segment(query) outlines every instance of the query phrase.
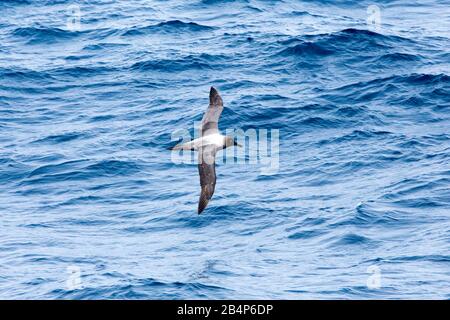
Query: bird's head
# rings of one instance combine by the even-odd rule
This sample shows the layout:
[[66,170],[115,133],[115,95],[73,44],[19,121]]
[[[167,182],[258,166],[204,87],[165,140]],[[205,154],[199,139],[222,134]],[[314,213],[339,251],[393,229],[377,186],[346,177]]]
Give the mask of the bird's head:
[[226,148],[227,147],[234,146],[242,147],[242,145],[238,143],[237,142],[235,138],[230,136],[226,136],[225,141]]

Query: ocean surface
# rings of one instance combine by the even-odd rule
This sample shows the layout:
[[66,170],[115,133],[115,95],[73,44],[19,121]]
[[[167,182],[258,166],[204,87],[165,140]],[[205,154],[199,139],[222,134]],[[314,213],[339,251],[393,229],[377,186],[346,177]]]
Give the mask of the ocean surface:
[[[173,1],[49,0],[2,0],[0,10],[0,298],[7,299],[359,299],[450,299],[450,14],[448,1],[363,1],[177,0]],[[174,163],[169,147],[173,145],[172,134],[178,130],[193,132],[208,104],[209,87],[213,85],[221,92],[225,106],[219,128],[279,130],[279,167],[268,175],[261,172],[262,163],[222,162],[217,165],[218,181],[213,199],[201,216],[196,214],[200,188],[196,163]]]

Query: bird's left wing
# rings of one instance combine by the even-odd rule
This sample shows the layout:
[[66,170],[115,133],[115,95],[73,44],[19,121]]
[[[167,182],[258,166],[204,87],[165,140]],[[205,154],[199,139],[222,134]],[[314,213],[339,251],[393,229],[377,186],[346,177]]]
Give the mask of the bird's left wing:
[[198,168],[200,177],[201,193],[198,206],[198,214],[200,214],[206,207],[209,201],[212,197],[214,193],[216,182],[215,163],[215,159],[217,148],[215,145],[207,145],[203,146],[199,149],[198,162]]
[[203,136],[210,134],[218,133],[218,122],[223,109],[223,102],[221,97],[217,90],[213,87],[211,87],[209,96],[210,102],[208,107],[203,117],[202,122],[202,126],[201,131]]

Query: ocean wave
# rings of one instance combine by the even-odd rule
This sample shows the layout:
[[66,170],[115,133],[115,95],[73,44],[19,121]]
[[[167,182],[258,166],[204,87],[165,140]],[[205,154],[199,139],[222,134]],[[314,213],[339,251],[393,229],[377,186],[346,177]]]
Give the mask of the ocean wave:
[[130,46],[130,44],[126,43],[114,43],[105,42],[101,43],[93,44],[86,45],[83,49],[83,50],[90,51],[99,51],[107,49],[116,48],[120,48]]
[[219,69],[214,64],[224,59],[224,57],[219,55],[215,56],[207,54],[201,54],[199,55],[189,55],[181,58],[167,59],[150,60],[142,61],[134,63],[131,67],[132,70],[145,71],[152,71],[150,70],[165,72],[179,72],[193,70],[208,70]]
[[19,27],[12,31],[12,36],[22,38],[26,40],[28,44],[34,44],[53,43],[59,41],[69,40],[79,36],[80,32],[61,29],[60,28],[52,27],[37,26],[35,27]]
[[[388,104],[400,104],[404,106],[413,105],[424,105],[412,97],[412,93],[405,91],[405,86],[409,87],[418,94],[418,97],[424,101],[442,101],[441,103],[449,102],[448,96],[443,96],[435,95],[433,91],[449,86],[450,76],[443,74],[406,74],[404,75],[396,75],[385,77],[376,78],[371,80],[358,82],[339,87],[331,90],[321,97],[325,99],[334,102],[344,103],[351,101],[360,103],[370,101],[384,99],[387,97],[393,97]],[[418,92],[417,86],[427,87],[427,90]]]
[[230,3],[234,3],[238,2],[245,3],[249,3],[249,0],[203,0],[199,1],[203,4],[210,5],[215,5],[225,3],[225,4]]
[[89,137],[89,136],[90,135],[85,132],[67,132],[69,133],[65,133],[56,135],[51,135],[44,138],[39,139],[33,142],[34,143],[46,143],[55,144],[67,142],[78,139]]
[[215,29],[214,27],[204,25],[193,22],[185,22],[178,20],[169,20],[171,21],[160,22],[160,23],[143,27],[132,27],[121,34],[124,36],[128,36],[145,35],[150,33],[159,32],[170,34],[181,32],[196,32],[209,31]]
[[356,226],[367,226],[388,227],[394,225],[404,225],[412,222],[405,213],[394,208],[388,204],[382,205],[373,201],[369,201],[367,202],[358,204],[355,210],[355,214],[351,218],[337,224],[335,226],[339,225]]
[[[231,290],[217,286],[203,284],[199,282],[164,282],[153,279],[143,279],[131,284],[111,286],[95,287],[88,287],[77,290],[55,290],[49,293],[50,296],[54,296],[58,299],[148,299],[150,296],[153,299],[190,299],[195,298],[199,299],[206,298],[213,290],[216,294],[223,295]],[[123,276],[119,278],[125,278]]]
[[297,232],[292,234],[288,236],[288,239],[296,240],[300,239],[308,239],[312,238],[317,237],[324,234],[325,233],[324,231],[316,230],[304,230],[306,231]]
[[5,0],[0,3],[0,5],[2,4],[6,6],[11,5],[28,5],[32,3],[32,1],[30,0]]
[[328,144],[348,142],[355,141],[368,141],[372,139],[376,140],[385,139],[389,139],[394,136],[394,133],[386,131],[362,130],[357,129],[349,133],[344,134],[340,136],[334,137],[327,139],[320,140],[318,143],[319,145]]
[[388,53],[376,58],[377,61],[384,63],[407,62],[411,62],[420,61],[421,57],[420,56],[411,54],[398,52],[393,52],[395,53]]
[[109,66],[87,65],[81,66],[68,66],[47,70],[47,72],[54,76],[75,77],[83,77],[96,76],[104,74],[111,74],[121,69],[114,66]]
[[356,246],[360,246],[362,245],[368,247],[372,247],[376,245],[376,242],[367,237],[357,234],[353,233],[349,233],[340,237],[339,239],[332,243],[331,247],[339,247]]
[[6,84],[9,81],[31,81],[29,80],[35,81],[54,80],[54,78],[49,74],[47,72],[31,70],[31,69],[20,68],[16,68],[8,69],[4,68],[0,68],[0,77]]
[[132,161],[114,160],[105,160],[94,162],[86,160],[76,160],[53,165],[45,165],[31,171],[26,178],[21,181],[20,185],[34,185],[51,183],[75,180],[80,180],[93,179],[101,177],[123,176],[130,175],[139,171],[140,165]]
[[398,36],[386,35],[366,30],[355,29],[349,28],[335,33],[314,35],[306,35],[301,37],[297,37],[279,42],[283,45],[288,47],[277,53],[277,55],[288,56],[299,56],[311,58],[317,58],[335,55],[343,55],[349,53],[355,53],[372,52],[375,50],[386,50],[398,47],[403,44],[412,45],[414,41]]

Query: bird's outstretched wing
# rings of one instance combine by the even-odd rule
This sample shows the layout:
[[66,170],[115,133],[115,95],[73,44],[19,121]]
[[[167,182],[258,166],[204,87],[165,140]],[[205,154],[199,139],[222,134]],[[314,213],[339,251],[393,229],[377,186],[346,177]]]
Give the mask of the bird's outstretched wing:
[[198,214],[200,214],[206,207],[209,201],[212,197],[214,193],[216,181],[215,164],[215,159],[217,148],[215,145],[206,145],[199,149],[198,161],[198,166],[200,178],[201,192],[198,207]]
[[213,87],[211,87],[209,96],[210,102],[208,107],[203,117],[202,122],[202,126],[201,131],[203,136],[211,134],[218,133],[218,122],[223,109],[223,103],[222,99],[217,90]]

